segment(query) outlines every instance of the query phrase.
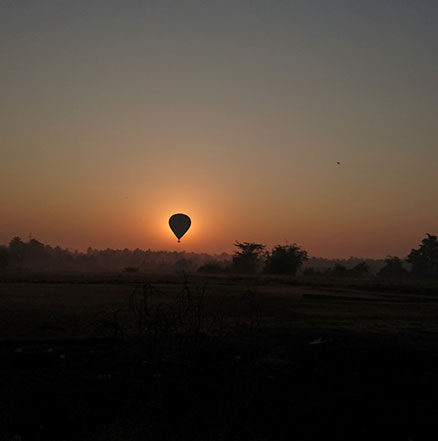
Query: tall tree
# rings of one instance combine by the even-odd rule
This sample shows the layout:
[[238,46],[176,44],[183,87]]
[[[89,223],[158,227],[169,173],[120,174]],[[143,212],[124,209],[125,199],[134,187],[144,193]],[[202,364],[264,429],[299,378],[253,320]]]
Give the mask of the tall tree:
[[7,247],[1,246],[0,247],[0,268],[5,267],[8,265],[9,261],[9,253]]
[[423,239],[418,249],[412,249],[406,260],[412,265],[412,274],[417,277],[436,278],[438,277],[438,241],[437,236],[431,235],[427,233],[427,237]]
[[11,260],[13,260],[17,262],[21,262],[24,258],[25,257],[26,245],[21,239],[21,238],[17,236],[12,239],[9,244],[9,250],[11,258]]
[[232,270],[237,272],[246,273],[253,273],[258,271],[262,264],[264,259],[264,253],[265,245],[257,243],[249,242],[243,242],[243,243],[236,241],[233,245],[238,248],[238,249],[233,256],[232,261]]

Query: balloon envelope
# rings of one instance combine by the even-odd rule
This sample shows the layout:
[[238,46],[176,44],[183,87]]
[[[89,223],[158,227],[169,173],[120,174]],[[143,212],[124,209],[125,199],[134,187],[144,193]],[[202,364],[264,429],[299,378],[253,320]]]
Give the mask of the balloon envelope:
[[190,227],[191,223],[191,220],[187,215],[179,213],[172,215],[169,219],[169,225],[171,229],[175,235],[178,239],[178,242],[180,242],[181,237],[185,234]]

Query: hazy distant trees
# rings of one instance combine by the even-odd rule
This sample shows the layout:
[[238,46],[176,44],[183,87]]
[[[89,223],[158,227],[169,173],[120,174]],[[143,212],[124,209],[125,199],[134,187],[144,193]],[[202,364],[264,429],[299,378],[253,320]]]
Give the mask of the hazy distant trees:
[[216,274],[223,273],[227,271],[229,265],[227,265],[223,263],[213,261],[209,261],[203,265],[199,267],[197,271],[201,274]]
[[266,273],[273,274],[282,274],[295,275],[298,270],[308,258],[307,253],[295,244],[291,245],[277,245],[269,254],[267,252],[264,270]]
[[313,268],[306,268],[303,272],[304,275],[309,276],[320,276],[322,275],[338,277],[351,277],[355,278],[370,275],[370,267],[368,263],[364,261],[362,261],[349,268],[341,263],[336,263],[333,268],[328,268],[323,271]]
[[117,250],[109,249],[99,250],[89,247],[85,253],[46,245],[32,238],[25,242],[19,237],[14,237],[7,246],[0,246],[0,268],[7,268],[66,269],[106,270],[121,271],[128,267],[136,267],[141,271],[160,272],[170,272],[179,271],[192,272],[197,270],[201,273],[259,273],[296,275],[301,269],[304,276],[360,277],[378,275],[379,277],[400,278],[411,276],[421,278],[438,278],[438,237],[428,233],[416,249],[412,249],[406,260],[391,256],[384,260],[350,258],[340,259],[308,258],[307,252],[296,245],[277,245],[268,253],[264,244],[253,242],[235,242],[236,251],[232,256],[228,254],[212,255],[197,253],[141,250]]
[[174,269],[178,272],[183,272],[181,271],[188,272],[192,272],[196,270],[195,265],[192,259],[183,258],[179,258],[181,259],[176,260],[173,265]]
[[434,278],[438,278],[438,243],[437,236],[431,235],[427,233],[427,237],[423,239],[418,249],[412,249],[406,261],[412,265],[412,275],[417,277]]
[[32,238],[26,245],[25,250],[25,254],[27,259],[34,261],[45,259],[50,259],[51,247],[47,246],[47,247],[42,243],[37,240]]
[[354,277],[362,277],[366,276],[369,272],[369,265],[365,262],[361,262],[356,265],[350,270],[349,269],[349,274]]
[[12,261],[18,262],[22,262],[24,258],[25,255],[26,245],[21,239],[21,238],[17,236],[12,239],[9,244],[9,253]]
[[255,273],[262,267],[265,255],[264,250],[266,246],[259,243],[249,242],[242,242],[235,241],[234,246],[238,249],[233,256],[232,261],[231,270],[235,272],[244,273]]
[[99,250],[89,247],[85,253],[46,245],[33,238],[25,242],[19,237],[14,237],[7,247],[0,247],[0,267],[14,267],[40,269],[48,270],[76,268],[74,269],[95,270],[103,269],[108,270],[121,271],[128,267],[136,267],[143,271],[164,272],[185,271],[190,273],[209,261],[219,260],[225,266],[231,262],[231,256],[225,253],[215,256],[202,253],[171,252],[167,251],[135,250],[124,249],[120,250],[107,249]]
[[8,265],[9,261],[9,257],[8,248],[4,247],[5,246],[0,246],[0,268],[6,267]]
[[338,277],[343,277],[348,275],[349,271],[344,265],[340,264],[336,264],[332,270],[327,272],[329,273],[328,274]]
[[41,267],[42,265],[47,266],[53,265],[61,255],[65,258],[70,255],[70,252],[66,250],[62,250],[58,247],[54,248],[44,244],[33,238],[31,238],[28,242],[24,242],[20,237],[14,237],[9,244],[8,251],[10,263],[17,265],[36,266]]
[[303,270],[303,275],[306,276],[321,276],[323,273],[317,268],[310,267]]
[[399,257],[393,256],[389,256],[385,261],[385,266],[378,272],[378,276],[382,277],[391,278],[402,278],[407,277],[409,273],[408,273],[407,269],[403,267],[403,261]]

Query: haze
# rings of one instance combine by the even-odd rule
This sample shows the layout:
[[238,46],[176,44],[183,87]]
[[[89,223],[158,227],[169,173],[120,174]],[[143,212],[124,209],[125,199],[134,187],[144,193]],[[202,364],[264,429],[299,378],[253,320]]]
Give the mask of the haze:
[[[14,236],[31,234],[43,242],[75,248],[143,248],[214,252],[231,251],[234,240],[261,242],[270,246],[288,241],[298,243],[312,255],[329,257],[405,255],[428,233],[437,233],[438,206],[436,200],[438,151],[437,146],[438,3],[434,1],[237,1],[1,1],[0,6],[0,186],[0,242],[6,243]],[[167,224],[170,214],[184,212],[192,218],[192,228],[178,245]]]

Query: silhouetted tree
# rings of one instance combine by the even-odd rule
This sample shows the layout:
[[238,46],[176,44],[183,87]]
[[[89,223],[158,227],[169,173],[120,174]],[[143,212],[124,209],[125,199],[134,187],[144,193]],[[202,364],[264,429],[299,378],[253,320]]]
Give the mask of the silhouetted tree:
[[335,276],[338,277],[344,277],[348,275],[348,270],[344,265],[340,264],[336,264],[333,269],[333,270],[330,271],[330,274]]
[[239,250],[234,253],[232,260],[232,264],[231,268],[233,271],[245,273],[253,273],[257,271],[262,264],[265,246],[261,244],[257,243],[240,242],[236,241],[233,245],[239,249]]
[[320,276],[322,275],[321,271],[317,268],[310,267],[303,270],[303,275],[308,276]]
[[[25,253],[26,259],[29,259],[35,261],[40,261],[46,257],[47,255],[46,249],[43,243],[42,243],[37,240],[32,238],[29,241],[25,246]],[[51,249],[50,246],[49,249]]]
[[109,249],[99,250],[89,247],[85,253],[42,244],[37,240],[32,238],[27,242],[23,242],[19,237],[15,237],[9,242],[9,247],[5,247],[8,257],[8,263],[26,268],[78,268],[122,270],[127,267],[136,267],[147,270],[170,272],[177,270],[183,270],[187,272],[192,272],[207,262],[219,261],[224,269],[228,269],[231,260],[231,256],[225,253],[218,256],[205,254],[178,252],[156,251],[136,249],[132,251],[128,249],[118,250]]
[[9,253],[7,248],[3,246],[0,246],[0,268],[5,267],[8,265],[9,261]]
[[353,276],[354,277],[362,277],[366,275],[369,271],[369,265],[365,262],[361,262],[356,265],[350,270],[349,271],[349,275]]
[[403,267],[403,263],[401,259],[395,256],[389,256],[385,261],[385,266],[379,271],[378,276],[382,277],[393,278],[400,278],[407,277],[408,273],[407,269]]
[[12,260],[19,262],[23,261],[25,255],[26,245],[21,239],[21,238],[17,236],[12,239],[9,244],[9,249],[10,255]]
[[419,277],[434,278],[438,277],[438,243],[437,236],[431,235],[427,233],[427,237],[423,239],[418,249],[412,249],[406,260],[412,265],[412,275]]
[[295,275],[297,271],[307,259],[307,252],[303,250],[295,244],[291,245],[278,245],[271,251],[273,252],[267,254],[264,272],[272,274],[282,274]]

